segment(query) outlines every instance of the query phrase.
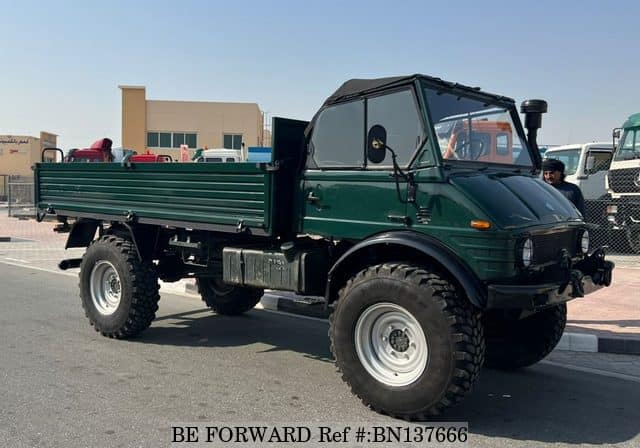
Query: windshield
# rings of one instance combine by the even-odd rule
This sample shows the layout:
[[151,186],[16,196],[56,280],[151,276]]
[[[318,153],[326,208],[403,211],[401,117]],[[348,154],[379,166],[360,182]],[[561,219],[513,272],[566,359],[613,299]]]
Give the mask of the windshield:
[[496,103],[482,101],[454,94],[441,92],[425,86],[424,90],[437,137],[442,158],[450,161],[469,162],[481,162],[532,167],[532,162],[528,150],[521,150],[528,147],[520,137],[512,117],[512,108]]
[[621,140],[615,155],[614,160],[619,161],[636,159],[640,159],[640,129],[630,129],[626,130]]
[[581,148],[576,148],[574,149],[561,150],[553,151],[548,151],[544,154],[545,159],[556,159],[561,161],[565,165],[565,169],[564,173],[567,175],[571,175],[575,174],[578,169],[579,161],[581,153]]

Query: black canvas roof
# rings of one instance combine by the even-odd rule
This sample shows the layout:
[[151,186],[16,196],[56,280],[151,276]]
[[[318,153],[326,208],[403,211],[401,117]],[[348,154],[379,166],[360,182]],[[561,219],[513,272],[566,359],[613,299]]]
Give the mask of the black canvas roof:
[[381,90],[412,83],[417,79],[423,79],[436,85],[440,85],[445,88],[465,90],[471,93],[481,93],[489,96],[501,101],[508,101],[513,102],[513,99],[480,91],[480,88],[467,86],[457,83],[445,81],[439,78],[418,74],[414,75],[368,79],[352,79],[345,82],[330,96],[325,101],[320,109],[315,115],[309,124],[305,132],[307,137],[313,127],[319,112],[327,106]]
[[352,97],[358,96],[378,90],[401,85],[412,82],[416,79],[417,75],[413,75],[411,76],[402,76],[371,79],[352,79],[345,82],[324,102],[323,106],[336,103]]

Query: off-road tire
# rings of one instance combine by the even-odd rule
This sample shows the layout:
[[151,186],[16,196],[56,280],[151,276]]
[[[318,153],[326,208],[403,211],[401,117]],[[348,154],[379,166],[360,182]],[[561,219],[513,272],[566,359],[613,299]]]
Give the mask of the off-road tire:
[[[458,292],[452,283],[442,276],[419,267],[400,263],[386,263],[364,269],[349,280],[341,291],[334,313],[330,317],[329,335],[332,353],[344,381],[349,384],[353,393],[361,399],[363,403],[377,412],[409,420],[425,420],[458,403],[471,389],[479,374],[484,359],[484,339],[478,311]],[[426,336],[428,357],[425,370],[409,384],[400,386],[385,384],[369,373],[360,359],[356,347],[356,329],[359,318],[372,307],[386,302],[402,307],[415,319]]]
[[545,309],[524,319],[519,319],[515,316],[504,312],[496,311],[485,313],[482,318],[485,331],[486,350],[485,361],[485,366],[496,369],[505,370],[514,370],[532,365],[543,359],[556,347],[562,336],[566,324],[567,314],[566,304],[560,304]]
[[[132,242],[123,238],[113,235],[104,235],[92,243],[87,249],[84,255],[80,266],[79,283],[81,301],[85,314],[94,328],[104,336],[120,339],[135,336],[147,328],[154,319],[160,297],[159,292],[158,278],[153,263],[149,261],[140,261]],[[92,269],[99,261],[108,261],[116,270],[120,280],[121,296],[117,309],[111,315],[104,315],[97,308],[92,297],[90,282]]]
[[242,287],[227,285],[216,279],[211,277],[201,277],[196,279],[197,288],[202,298],[206,305],[218,314],[231,316],[242,314],[254,308],[261,298],[263,294],[263,289]]

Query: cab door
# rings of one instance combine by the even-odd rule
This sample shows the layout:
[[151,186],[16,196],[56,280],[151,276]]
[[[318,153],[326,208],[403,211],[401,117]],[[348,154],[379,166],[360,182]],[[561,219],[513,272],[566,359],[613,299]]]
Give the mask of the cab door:
[[394,175],[390,152],[378,164],[366,159],[366,134],[373,125],[383,125],[387,131],[387,145],[398,153],[398,163],[406,169],[425,136],[412,87],[402,89],[327,107],[317,117],[310,140],[306,168],[303,174],[303,209],[302,232],[340,239],[361,239],[383,231],[406,228],[410,223],[407,213],[407,183]]

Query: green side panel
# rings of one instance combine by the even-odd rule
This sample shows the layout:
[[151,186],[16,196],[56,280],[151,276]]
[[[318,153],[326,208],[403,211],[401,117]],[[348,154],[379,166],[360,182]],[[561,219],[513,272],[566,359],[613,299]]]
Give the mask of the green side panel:
[[261,165],[242,163],[141,163],[126,167],[116,163],[61,163],[57,164],[37,164],[36,169],[36,202],[40,209],[66,210],[92,214],[124,216],[132,212],[139,218],[167,220],[185,223],[188,227],[198,228],[198,224],[215,225],[236,225],[242,220],[247,227],[265,231],[269,230],[270,178],[273,174],[264,170]]
[[[388,171],[309,171],[304,172],[303,212],[302,232],[338,239],[363,239],[379,232],[406,228],[405,220],[407,207],[399,200],[394,179]],[[400,183],[401,197],[406,197],[406,183]]]

